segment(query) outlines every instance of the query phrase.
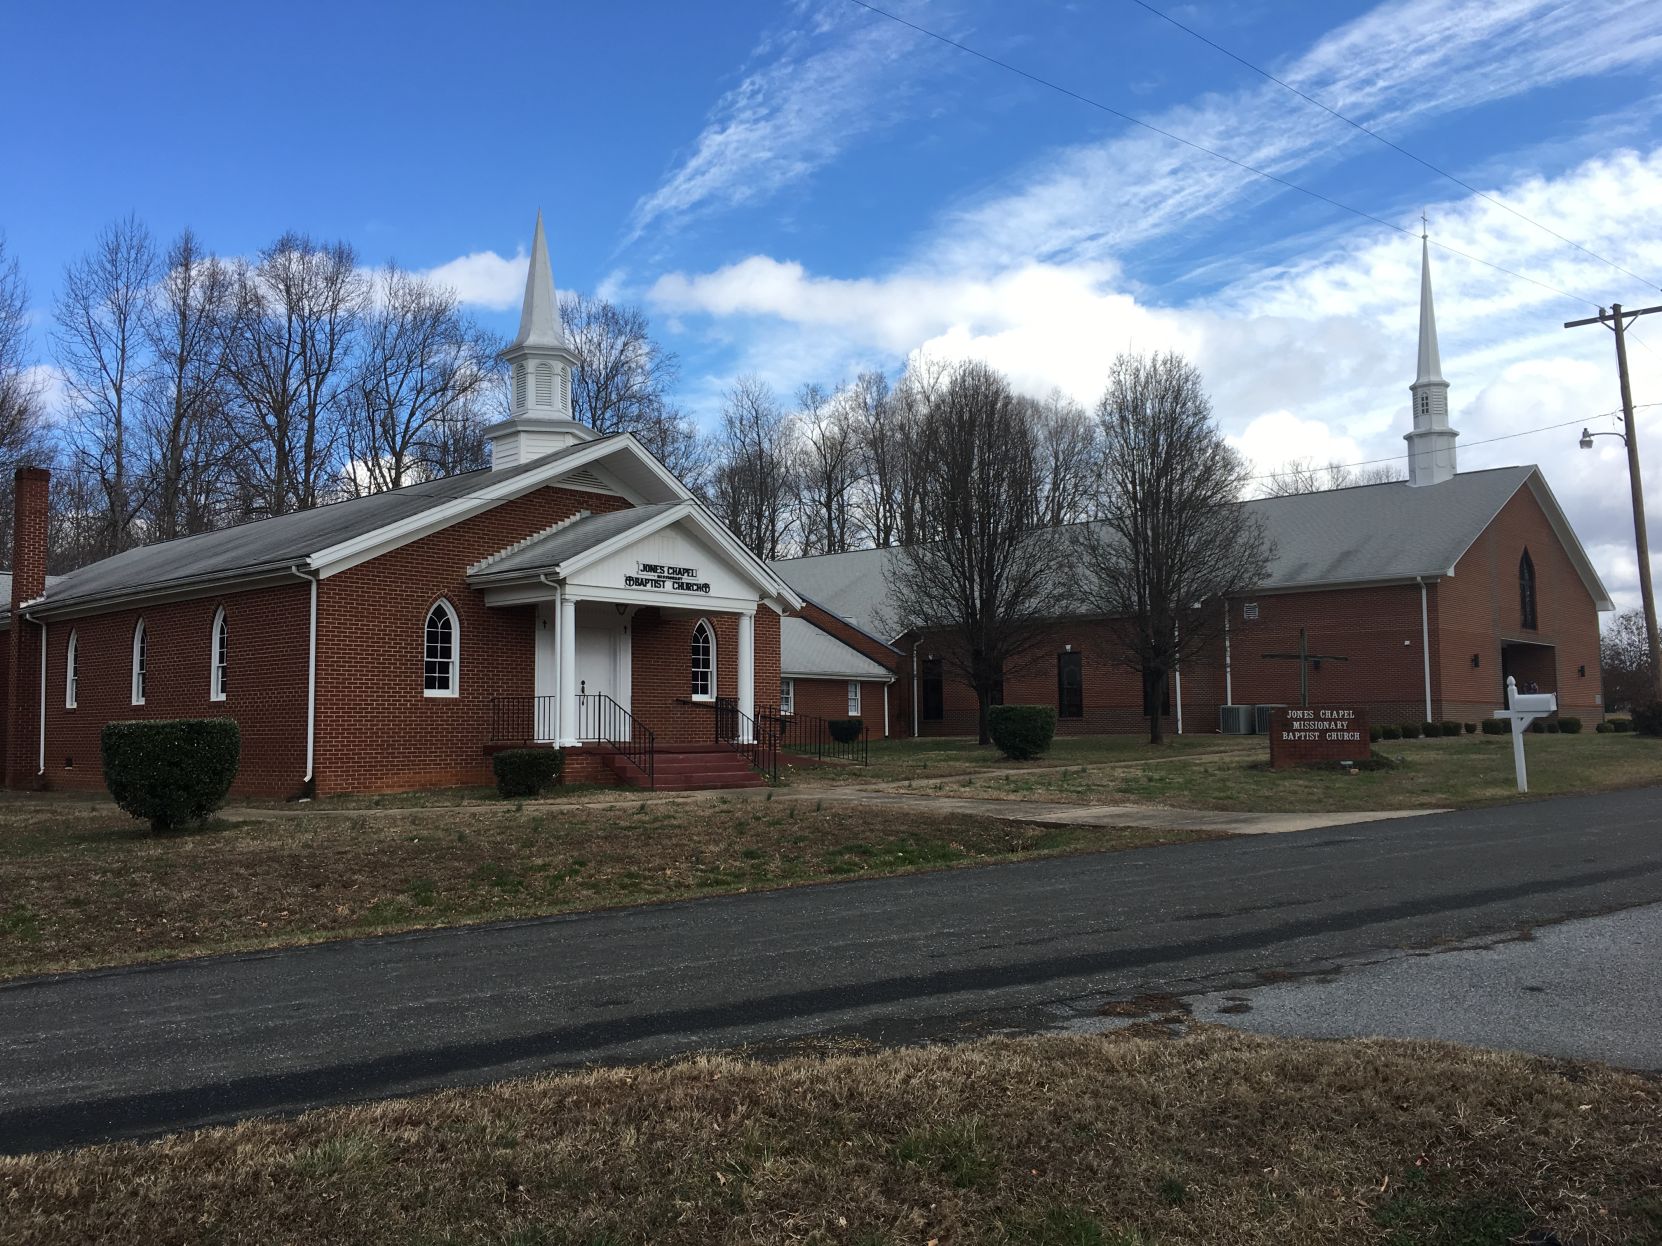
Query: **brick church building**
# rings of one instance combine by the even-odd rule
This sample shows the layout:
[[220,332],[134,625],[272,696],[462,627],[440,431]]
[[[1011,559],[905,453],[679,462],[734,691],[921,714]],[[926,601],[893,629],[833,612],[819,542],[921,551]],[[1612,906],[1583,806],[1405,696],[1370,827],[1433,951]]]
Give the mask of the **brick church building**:
[[[60,576],[47,577],[48,473],[18,469],[9,609],[2,614],[5,784],[14,788],[100,789],[99,734],[109,720],[231,716],[243,735],[237,794],[282,797],[489,782],[494,750],[532,744],[566,749],[568,780],[684,787],[754,783],[755,741],[792,736],[793,724],[857,717],[869,736],[973,733],[976,701],[944,668],[938,637],[894,627],[885,603],[886,549],[765,564],[629,434],[601,436],[571,418],[571,368],[539,217],[519,330],[508,350],[510,416],[487,430],[490,468],[127,551]],[[1558,693],[1563,712],[1599,716],[1598,613],[1611,603],[1539,471],[1531,466],[1457,475],[1426,269],[1408,482],[1253,502],[1278,551],[1268,579],[1255,592],[1227,601],[1228,637],[1206,664],[1180,673],[1167,708],[1173,731],[1217,731],[1220,705],[1294,701],[1297,671],[1259,655],[1294,647],[1302,627],[1316,650],[1350,658],[1311,673],[1312,700],[1364,705],[1375,722],[1484,717],[1497,705],[1506,673]],[[1100,619],[1058,619],[1045,652],[1004,678],[1007,701],[1057,704],[1064,732],[1138,731],[1145,707],[1140,677],[1111,661]]]
[[[1602,719],[1598,614],[1612,608],[1607,592],[1538,468],[1529,465],[1459,474],[1437,339],[1428,254],[1423,247],[1418,368],[1411,392],[1407,480],[1246,502],[1245,512],[1261,521],[1275,553],[1265,581],[1251,592],[1215,605],[1228,622],[1208,660],[1176,673],[1161,707],[1168,732],[1218,732],[1221,706],[1299,704],[1299,664],[1263,655],[1297,652],[1302,628],[1311,652],[1345,657],[1310,665],[1310,703],[1360,706],[1375,725],[1482,719],[1503,705],[1506,676],[1558,695],[1561,715]],[[895,677],[890,714],[897,734],[967,735],[977,730],[977,698],[944,657],[951,635],[908,630],[889,604],[887,586],[902,564],[895,550],[865,550],[776,562],[774,567],[814,610],[843,621],[846,640]],[[1103,621],[1083,616],[1057,620],[1032,658],[1004,672],[1004,701],[1056,706],[1060,732],[1079,734],[1144,730],[1151,710],[1140,673],[1117,662]],[[1053,531],[1059,568],[1071,560],[1067,530]]]

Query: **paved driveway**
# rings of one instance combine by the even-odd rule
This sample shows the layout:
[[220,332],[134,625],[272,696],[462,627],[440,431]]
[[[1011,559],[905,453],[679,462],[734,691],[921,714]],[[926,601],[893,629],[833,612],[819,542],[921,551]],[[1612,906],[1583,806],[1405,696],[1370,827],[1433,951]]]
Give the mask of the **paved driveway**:
[[1157,984],[1170,989],[1409,944],[1489,934],[1662,900],[1662,788],[1344,827],[850,883],[43,979],[0,987],[0,1150],[61,1145],[600,1061],[649,1059],[698,1048],[855,1029],[887,1040],[956,1032],[965,1018],[994,1011],[1013,1016],[1065,1000]]

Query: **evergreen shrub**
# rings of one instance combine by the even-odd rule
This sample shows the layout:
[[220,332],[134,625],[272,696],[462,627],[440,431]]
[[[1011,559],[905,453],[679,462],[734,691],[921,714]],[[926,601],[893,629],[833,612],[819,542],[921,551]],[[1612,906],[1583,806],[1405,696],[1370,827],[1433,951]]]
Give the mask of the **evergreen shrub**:
[[1421,724],[1409,723],[1403,723],[1400,728],[1401,739],[1419,739],[1423,733],[1423,727]]
[[1008,757],[1015,760],[1024,760],[1042,755],[1049,750],[1055,731],[1056,715],[1053,706],[1003,705],[991,707],[989,714],[989,732],[994,744]]
[[105,783],[116,803],[126,812],[149,821],[154,831],[161,832],[199,821],[221,806],[237,773],[240,756],[240,731],[235,720],[228,718],[109,722],[101,732],[101,757]]
[[534,797],[559,781],[563,771],[564,753],[557,749],[519,748],[500,751],[493,756],[492,764],[499,796],[510,799]]
[[859,739],[864,726],[862,719],[852,718],[828,719],[827,728],[833,741],[844,744],[851,743]]

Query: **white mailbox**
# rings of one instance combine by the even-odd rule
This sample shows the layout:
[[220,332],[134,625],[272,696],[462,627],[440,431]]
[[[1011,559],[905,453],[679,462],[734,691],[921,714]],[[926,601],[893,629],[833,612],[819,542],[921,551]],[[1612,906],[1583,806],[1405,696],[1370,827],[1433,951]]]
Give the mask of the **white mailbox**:
[[1527,793],[1527,775],[1524,755],[1523,734],[1537,717],[1555,712],[1557,708],[1556,693],[1538,693],[1522,694],[1517,691],[1515,678],[1508,676],[1506,688],[1508,708],[1497,712],[1496,717],[1509,719],[1511,724],[1517,785],[1520,793]]

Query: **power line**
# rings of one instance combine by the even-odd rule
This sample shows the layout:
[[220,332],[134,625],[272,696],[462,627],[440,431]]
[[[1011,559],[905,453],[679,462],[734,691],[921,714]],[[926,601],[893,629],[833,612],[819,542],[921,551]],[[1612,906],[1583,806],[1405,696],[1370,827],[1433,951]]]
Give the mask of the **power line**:
[[[1252,174],[1409,237],[1419,237],[1410,229],[1213,149],[1118,109],[881,8],[864,0],[847,0],[852,4],[904,27],[1110,115]],[[1431,238],[1430,245],[1472,262],[1534,285],[1580,305],[1599,307],[1597,300],[1569,292],[1543,281],[1465,252]]]
[[1145,0],[1129,0],[1138,6],[1355,129],[1468,191],[1570,246],[1653,289],[1662,289],[1655,283],[1530,217],[1496,197],[1476,187],[1333,108],[1183,23]]
[[[1581,425],[1586,426],[1590,421],[1622,415],[1621,409],[1617,409],[1563,422],[1464,443],[1463,448],[1468,449],[1525,436]],[[1340,464],[1325,464],[1312,469],[1318,471],[1354,468],[1379,465],[1401,461],[1406,456],[1399,454],[1376,459]],[[1303,475],[1307,469],[1295,469],[1257,475],[1243,478],[1248,481],[1256,481]],[[1662,401],[1635,405],[1635,410],[1662,406]]]

